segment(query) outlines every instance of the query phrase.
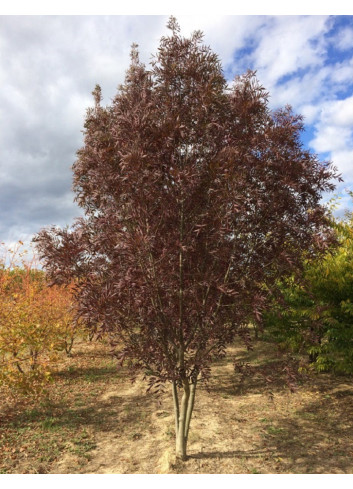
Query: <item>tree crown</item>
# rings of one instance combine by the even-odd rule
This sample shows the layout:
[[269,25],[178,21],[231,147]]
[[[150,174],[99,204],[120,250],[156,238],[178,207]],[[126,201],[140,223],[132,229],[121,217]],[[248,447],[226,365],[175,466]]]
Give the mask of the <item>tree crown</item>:
[[203,373],[207,377],[210,360],[224,353],[226,344],[239,335],[248,343],[248,321],[253,316],[259,318],[266,305],[266,296],[278,277],[300,267],[300,257],[304,251],[314,254],[328,242],[329,232],[326,209],[320,204],[321,192],[333,189],[336,172],[329,162],[320,162],[316,156],[303,148],[300,137],[303,126],[302,117],[294,114],[289,106],[274,112],[269,110],[267,93],[251,71],[235,79],[232,86],[228,88],[219,59],[203,42],[201,32],[196,32],[189,38],[182,37],[176,20],[171,18],[168,25],[172,35],[162,37],[159,48],[148,70],[139,60],[137,47],[133,45],[130,68],[111,105],[102,108],[100,86],[93,91],[95,106],[87,111],[84,144],[73,167],[76,201],[85,211],[85,217],[76,220],[72,230],[52,228],[41,231],[36,240],[48,272],[56,282],[64,282],[77,277],[77,298],[81,314],[97,331],[106,331],[124,343],[122,358],[129,357],[136,368],[143,367],[154,379],[182,382]]

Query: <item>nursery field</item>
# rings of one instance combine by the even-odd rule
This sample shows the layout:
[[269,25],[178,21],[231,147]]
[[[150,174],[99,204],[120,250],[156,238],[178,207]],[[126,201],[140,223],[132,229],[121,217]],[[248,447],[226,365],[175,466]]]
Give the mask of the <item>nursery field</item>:
[[[311,474],[353,474],[353,389],[351,377],[324,373],[312,374],[301,379],[295,392],[291,393],[284,383],[280,368],[272,369],[278,373],[268,385],[261,374],[270,370],[282,360],[271,343],[258,340],[250,353],[235,345],[229,348],[227,357],[212,366],[212,375],[208,389],[201,384],[197,394],[188,443],[188,460],[183,462],[175,460],[174,421],[172,397],[168,384],[164,393],[158,395],[146,392],[147,385],[139,378],[132,384],[127,368],[117,366],[105,342],[90,342],[82,339],[74,345],[72,356],[61,361],[45,396],[37,400],[14,400],[2,395],[0,426],[0,473],[40,474],[127,473],[156,473]],[[255,372],[241,381],[241,375],[233,371],[234,360],[251,362]]]

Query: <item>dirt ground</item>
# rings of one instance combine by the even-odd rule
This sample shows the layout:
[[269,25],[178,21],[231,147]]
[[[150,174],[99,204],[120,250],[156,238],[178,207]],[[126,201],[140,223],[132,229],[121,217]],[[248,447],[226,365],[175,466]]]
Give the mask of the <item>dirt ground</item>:
[[[132,384],[127,369],[117,369],[104,344],[82,343],[76,346],[73,358],[65,361],[54,379],[48,400],[35,405],[3,406],[0,427],[0,473],[103,474],[149,473],[284,474],[292,473],[353,474],[353,389],[351,378],[334,376],[330,374],[316,374],[302,381],[292,394],[279,378],[272,381],[270,393],[261,373],[261,369],[271,369],[271,362],[275,361],[272,345],[259,341],[251,353],[233,345],[225,359],[212,367],[212,376],[208,390],[202,384],[198,389],[190,431],[188,447],[189,459],[185,462],[176,462],[174,455],[174,419],[171,393],[168,389],[158,396],[146,393],[146,385],[140,378]],[[233,363],[237,359],[249,361],[254,365],[254,374],[241,383],[239,374],[234,372]]]

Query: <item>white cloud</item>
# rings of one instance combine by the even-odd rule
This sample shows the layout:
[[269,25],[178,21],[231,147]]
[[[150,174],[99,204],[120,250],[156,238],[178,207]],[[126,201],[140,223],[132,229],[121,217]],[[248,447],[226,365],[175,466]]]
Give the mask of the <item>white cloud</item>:
[[341,172],[344,180],[344,185],[352,185],[353,179],[353,145],[351,144],[346,148],[340,148],[331,152],[331,157],[334,163],[338,168],[339,172]]
[[320,111],[320,107],[317,105],[309,104],[305,104],[301,106],[300,105],[299,113],[303,115],[304,119],[304,123],[309,125],[313,123],[317,118]]
[[343,51],[352,48],[353,42],[353,29],[347,27],[340,31],[336,38],[334,39],[335,45],[337,48]]
[[273,106],[282,106],[288,104],[292,105],[294,108],[298,109],[302,106],[315,102],[317,102],[320,106],[328,95],[325,90],[325,83],[330,73],[330,67],[325,66],[314,71],[309,71],[300,76],[294,76],[284,83],[278,83],[271,89],[271,98]]
[[324,16],[280,16],[270,18],[257,35],[261,36],[259,44],[253,55],[254,64],[258,69],[266,86],[271,87],[275,85],[281,77],[293,74],[301,69],[317,67],[322,64],[325,51],[325,45],[323,34],[328,30],[328,17]]
[[325,103],[322,107],[320,114],[321,122],[324,124],[330,124],[342,127],[347,126],[347,128],[353,125],[353,96],[341,100],[337,100]]
[[351,132],[350,128],[344,128],[331,125],[327,125],[317,124],[317,132],[316,136],[310,143],[315,150],[320,153],[332,152],[346,147],[350,140],[351,136]]
[[[353,58],[340,63],[336,63],[331,70],[330,78],[332,82],[338,85],[342,84],[351,83],[353,76]],[[353,47],[353,41],[352,44]]]
[[353,180],[353,96],[342,100],[334,100],[324,103],[317,115],[317,121],[315,125],[315,137],[310,143],[314,150],[320,153],[330,153],[330,157],[343,175],[344,179],[349,182]]
[[[266,21],[267,17],[263,16],[241,16],[199,15],[197,16],[178,16],[178,21],[180,25],[182,34],[186,36],[190,35],[192,31],[199,30],[203,31],[206,44],[210,45],[213,51],[220,56],[223,65],[225,68],[234,63],[234,55],[237,50],[244,48],[249,40]],[[234,72],[232,77],[239,74],[238,67],[234,65]]]

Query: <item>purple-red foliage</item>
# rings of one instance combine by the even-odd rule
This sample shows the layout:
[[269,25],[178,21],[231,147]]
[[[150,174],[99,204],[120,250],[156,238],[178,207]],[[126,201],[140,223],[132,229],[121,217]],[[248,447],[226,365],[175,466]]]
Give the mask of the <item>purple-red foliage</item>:
[[120,358],[130,358],[135,366],[144,368],[156,381],[173,381],[180,385],[186,379],[192,382],[200,373],[208,374],[211,359],[224,353],[226,345],[239,335],[249,344],[248,317],[260,318],[266,303],[266,294],[278,277],[299,267],[303,251],[315,253],[328,239],[326,211],[320,203],[322,193],[334,189],[335,168],[303,148],[300,137],[303,126],[302,117],[294,114],[289,106],[275,112],[269,111],[267,94],[251,71],[235,79],[231,88],[227,87],[219,59],[202,41],[202,34],[196,31],[189,40],[181,37],[173,22],[171,35],[162,39],[157,53],[148,70],[139,60],[135,45],[132,50],[131,65],[111,105],[102,108],[100,86],[94,90],[95,106],[87,112],[84,144],[73,167],[75,199],[85,211],[85,217],[77,220],[71,230],[43,229],[35,239],[50,278],[59,283],[78,279],[76,293],[81,315],[95,330],[108,332],[125,345]]

